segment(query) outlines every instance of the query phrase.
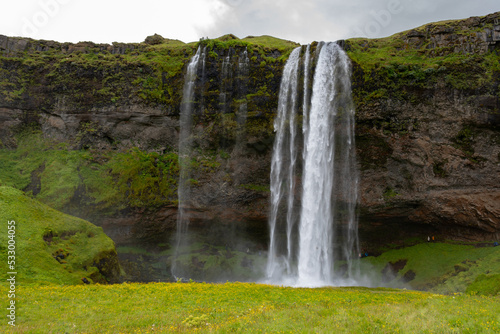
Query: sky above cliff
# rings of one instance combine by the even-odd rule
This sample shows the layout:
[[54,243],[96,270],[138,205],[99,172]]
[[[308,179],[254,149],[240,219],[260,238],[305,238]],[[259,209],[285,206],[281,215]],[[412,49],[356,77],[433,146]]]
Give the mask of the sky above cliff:
[[19,36],[68,42],[91,41],[102,43],[121,42],[141,42],[149,35],[157,33],[167,38],[177,39],[187,42],[197,41],[202,37],[214,38],[230,33],[242,38],[247,36],[269,35],[295,41],[304,44],[317,40],[333,40],[357,37],[381,37],[436,21],[486,15],[500,10],[500,2],[496,0],[356,0],[204,0],[143,0],[139,1],[123,0],[34,0],[12,1],[3,0],[0,15],[0,35]]

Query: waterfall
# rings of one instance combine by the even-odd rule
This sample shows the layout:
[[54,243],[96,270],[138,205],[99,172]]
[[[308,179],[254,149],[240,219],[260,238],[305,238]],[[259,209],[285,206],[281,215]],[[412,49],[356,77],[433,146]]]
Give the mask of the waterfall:
[[178,213],[176,230],[175,253],[172,263],[172,275],[177,278],[185,275],[182,268],[178,268],[177,259],[182,249],[189,244],[188,235],[188,227],[190,219],[187,207],[190,198],[191,188],[189,181],[190,178],[189,167],[193,142],[193,138],[192,134],[194,105],[195,87],[199,66],[201,62],[203,73],[205,70],[205,50],[199,47],[196,53],[191,59],[187,67],[180,113],[179,157],[179,163],[180,167],[178,189]]
[[[175,247],[174,255],[172,259],[171,272],[176,279],[205,279],[203,272],[192,266],[196,251],[192,246],[204,242],[204,237],[201,232],[192,227],[189,231],[189,225],[196,219],[192,216],[193,208],[198,208],[202,205],[197,200],[200,190],[193,188],[192,182],[195,177],[191,166],[197,154],[193,147],[199,144],[199,139],[195,142],[194,128],[197,120],[212,111],[212,116],[220,117],[220,125],[223,131],[230,131],[233,124],[237,123],[236,142],[229,140],[227,142],[221,141],[220,145],[229,147],[234,144],[234,154],[242,154],[244,147],[245,125],[247,117],[247,103],[246,99],[248,87],[249,65],[248,53],[246,49],[240,49],[228,48],[222,59],[218,58],[214,61],[207,57],[207,47],[200,46],[187,65],[181,105],[180,109],[179,156],[178,211],[176,231],[174,243]],[[206,76],[216,65],[221,75],[218,84],[219,96],[215,109],[206,108],[211,103],[205,96],[204,88],[208,82]],[[225,274],[221,268],[221,275]]]
[[[295,141],[296,131],[297,104],[298,74],[301,48],[296,48],[292,52],[285,66],[281,82],[277,115],[274,121],[274,128],[276,135],[273,147],[273,154],[271,164],[271,177],[270,181],[271,197],[271,207],[269,219],[270,237],[270,244],[268,253],[267,274],[269,278],[276,279],[285,273],[290,276],[292,269],[291,264],[293,256],[293,243],[290,241],[295,220],[294,209],[295,168],[296,156],[296,145]],[[280,236],[283,223],[279,217],[285,215],[286,234],[285,245],[280,245]]]
[[[311,47],[306,47],[302,70],[300,70],[302,48],[294,49],[285,66],[280,89],[278,110],[274,125],[276,133],[271,168],[271,206],[269,219],[270,241],[268,256],[267,276],[271,282],[284,283],[291,282],[296,285],[305,286],[352,284],[358,272],[353,255],[358,253],[357,222],[356,212],[358,175],[356,169],[354,138],[354,111],[351,94],[350,73],[350,62],[347,56],[336,43],[318,44],[314,60],[310,57]],[[298,142],[297,129],[300,110],[298,104],[299,92],[302,96],[302,143]],[[302,147],[302,161],[297,161],[298,147]],[[312,89],[308,83],[313,74]],[[311,69],[312,62],[316,64],[313,72]],[[298,87],[301,81],[303,85],[301,92]]]
[[238,66],[236,71],[235,86],[236,123],[237,127],[236,132],[236,141],[233,152],[236,154],[243,154],[246,144],[245,138],[246,134],[246,125],[248,113],[247,102],[247,98],[249,78],[249,59],[246,47],[239,55],[238,60]]
[[219,101],[219,105],[220,105],[219,109],[222,114],[228,113],[232,90],[233,80],[233,70],[232,53],[234,52],[232,48],[229,48],[227,56],[223,58],[222,66],[221,81]]
[[248,88],[249,74],[249,63],[248,52],[246,49],[240,53],[238,61],[237,78],[237,83],[236,81],[237,88],[236,92],[239,103],[237,114],[238,133],[239,135],[244,131],[247,118],[247,102],[246,97]]

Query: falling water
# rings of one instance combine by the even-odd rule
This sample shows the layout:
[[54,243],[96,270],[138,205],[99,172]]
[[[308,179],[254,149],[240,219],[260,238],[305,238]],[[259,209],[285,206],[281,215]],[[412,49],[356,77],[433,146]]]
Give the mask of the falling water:
[[178,211],[176,235],[176,247],[174,259],[172,262],[172,273],[174,277],[182,277],[184,274],[181,268],[178,267],[176,260],[180,254],[180,250],[188,243],[188,227],[190,219],[189,214],[186,207],[190,198],[191,188],[189,182],[189,173],[188,169],[193,143],[192,129],[193,125],[193,118],[195,87],[199,65],[201,62],[204,70],[205,62],[205,51],[199,47],[197,51],[188,64],[183,91],[183,95],[180,113],[179,157],[180,173],[178,188]]
[[237,74],[237,97],[239,104],[237,115],[237,119],[238,127],[242,130],[244,130],[247,117],[247,102],[246,98],[249,78],[249,64],[248,51],[245,49],[239,56]]
[[237,154],[242,154],[246,145],[245,139],[246,133],[246,125],[248,113],[247,97],[249,77],[249,61],[247,48],[239,54],[237,71],[236,72],[235,89],[236,113],[237,130],[236,131],[236,143],[233,152]]
[[[296,48],[291,54],[285,66],[281,83],[277,115],[274,122],[274,128],[276,133],[271,164],[271,177],[270,181],[271,197],[271,208],[269,220],[270,236],[270,244],[268,255],[267,274],[270,279],[278,279],[283,275],[292,275],[291,263],[293,258],[293,243],[290,241],[295,220],[294,209],[294,198],[295,176],[296,148],[295,138],[297,130],[296,123],[298,100],[297,94],[298,86],[298,74],[301,48]],[[281,239],[279,235],[283,225],[286,225],[286,234],[285,245],[280,244]],[[286,222],[280,221],[284,213]]]
[[[348,57],[336,43],[318,44],[321,49],[314,58],[315,72],[310,74],[311,65],[310,46],[306,48],[302,73],[304,77],[302,95],[303,148],[301,166],[301,185],[296,184],[299,177],[297,166],[297,140],[298,95],[300,58],[301,48],[295,49],[290,56],[283,73],[277,116],[275,122],[276,135],[271,168],[271,209],[269,221],[270,239],[267,273],[271,281],[306,286],[352,284],[357,272],[353,254],[358,254],[357,221],[355,210],[357,199],[357,176],[355,160],[354,133],[354,110],[351,96],[350,75],[350,63]],[[314,75],[311,93],[309,83],[309,75]],[[286,229],[285,238],[280,231],[280,227]],[[279,222],[284,217],[286,223]]]
[[[203,90],[206,84],[206,76],[212,64],[206,62],[207,52],[206,47],[199,47],[197,51],[188,64],[186,72],[180,114],[179,155],[179,163],[180,167],[178,189],[178,208],[177,226],[175,238],[175,251],[172,263],[172,274],[176,279],[183,278],[203,279],[198,272],[189,265],[193,245],[200,241],[199,233],[189,230],[189,225],[193,218],[189,216],[193,207],[198,207],[199,203],[196,202],[191,183],[193,176],[190,170],[191,160],[196,155],[193,151],[193,140],[195,136],[193,132],[195,125],[194,119],[203,115],[207,112]],[[247,49],[241,50],[239,54],[234,48],[229,48],[220,65],[221,80],[218,88],[220,92],[217,109],[215,111],[216,115],[221,116],[221,124],[223,131],[225,127],[226,115],[229,126],[234,120],[230,118],[235,116],[238,127],[235,147],[240,155],[242,150],[247,116],[247,104],[246,100],[249,71],[249,61]]]
[[235,51],[231,48],[229,48],[227,56],[223,58],[222,66],[220,95],[219,98],[220,112],[224,114],[228,112],[230,106],[229,106],[231,95],[233,80],[233,70],[232,53]]

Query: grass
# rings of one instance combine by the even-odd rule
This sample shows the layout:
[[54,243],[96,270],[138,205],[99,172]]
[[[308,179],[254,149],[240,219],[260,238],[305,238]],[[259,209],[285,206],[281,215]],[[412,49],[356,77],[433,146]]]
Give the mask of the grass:
[[105,283],[106,279],[102,274],[107,274],[116,276],[120,274],[116,253],[113,241],[105,235],[102,229],[84,220],[61,213],[37,201],[25,196],[23,192],[10,187],[0,186],[0,225],[5,233],[0,233],[0,254],[3,259],[7,259],[7,228],[8,222],[15,221],[15,261],[14,268],[7,268],[7,261],[3,262],[0,278],[4,281],[8,277],[7,272],[12,271],[17,271],[19,280],[26,283],[35,282],[41,284],[53,283],[64,284],[83,284],[81,280],[84,276],[90,281]]
[[[434,243],[423,243],[410,247],[388,251],[377,257],[364,258],[361,262],[362,266],[366,266],[365,270],[376,274],[372,279],[379,283],[383,283],[384,279],[382,272],[389,262],[394,264],[400,261],[406,261],[404,267],[395,273],[395,277],[385,277],[386,283],[392,286],[410,286],[417,289],[431,289],[431,291],[446,294],[451,294],[457,292],[465,292],[468,286],[475,282],[481,275],[491,275],[500,274],[500,247],[476,247],[472,245],[463,245],[444,243]],[[416,274],[413,279],[405,283],[403,277],[411,271]],[[480,286],[475,286],[475,291],[481,293]]]
[[301,45],[292,41],[284,40],[270,36],[264,35],[262,36],[249,36],[243,39],[242,40],[251,44],[256,47],[263,47],[266,51],[273,50],[277,50],[287,57],[295,47],[297,47]]
[[[19,285],[16,294],[17,315],[15,328],[9,328],[5,320],[0,326],[0,330],[5,333],[173,333],[181,332],[222,333],[248,332],[253,333],[422,333],[497,333],[500,329],[500,298],[463,295],[446,296],[420,292],[388,289],[348,288],[320,288],[312,289],[281,287],[250,283],[207,284],[203,283],[151,283],[147,284],[95,285],[87,286],[49,286]],[[0,287],[0,294],[6,295],[8,289],[3,283]]]
[[[464,293],[496,296],[499,292],[498,280],[500,276],[500,247],[469,244],[437,243],[431,242],[417,244],[410,247],[388,250],[376,257],[371,256],[360,258],[361,282],[370,286],[414,289],[449,295]],[[257,281],[265,276],[266,254],[255,250],[249,243],[248,247],[240,242],[227,246],[213,244],[209,234],[206,233],[195,238],[192,234],[190,244],[181,246],[176,262],[178,275],[185,281],[192,279],[196,281],[224,282],[228,279],[232,281]],[[117,250],[122,254],[141,254],[145,256],[159,268],[165,268],[166,272],[157,272],[151,281],[168,281],[172,278],[169,273],[174,249],[170,248],[159,252],[148,252],[139,248],[121,247]],[[222,232],[211,232],[219,235]],[[236,238],[227,236],[230,240]]]

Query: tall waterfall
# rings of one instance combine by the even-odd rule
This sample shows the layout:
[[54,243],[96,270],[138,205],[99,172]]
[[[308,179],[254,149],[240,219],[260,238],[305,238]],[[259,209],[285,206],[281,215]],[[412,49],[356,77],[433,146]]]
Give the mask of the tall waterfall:
[[[350,62],[347,56],[336,43],[320,43],[313,57],[309,45],[301,58],[302,48],[295,49],[290,56],[285,67],[282,79],[277,116],[274,124],[276,133],[271,168],[271,205],[269,221],[270,235],[270,245],[268,255],[267,275],[271,282],[308,286],[353,284],[358,272],[354,257],[359,253],[356,212],[358,175],[356,169],[354,138],[354,111],[351,94],[350,73]],[[302,111],[302,133],[298,132],[299,118]],[[302,151],[301,159],[297,159],[300,147]],[[312,74],[312,90],[309,83]],[[302,109],[298,102],[302,98]]]
[[174,258],[172,262],[172,273],[174,277],[182,277],[184,274],[183,269],[178,267],[177,263],[177,259],[180,254],[180,250],[189,243],[188,234],[188,227],[190,219],[189,214],[186,207],[190,198],[191,188],[189,181],[190,178],[189,167],[193,142],[193,137],[192,133],[194,105],[195,87],[198,71],[201,63],[203,73],[205,70],[205,50],[199,47],[197,51],[188,64],[183,91],[183,95],[180,113],[179,157],[180,172],[178,188],[178,213],[176,231],[176,246]]

